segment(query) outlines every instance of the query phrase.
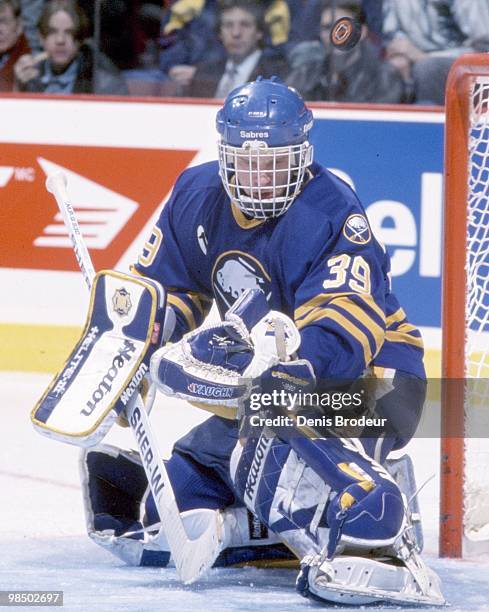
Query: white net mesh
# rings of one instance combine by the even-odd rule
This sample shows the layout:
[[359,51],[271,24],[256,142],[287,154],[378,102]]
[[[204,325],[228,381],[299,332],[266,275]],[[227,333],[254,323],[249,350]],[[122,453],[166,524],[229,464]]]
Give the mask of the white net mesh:
[[469,145],[467,242],[466,351],[465,349],[467,382],[465,407],[466,417],[465,469],[465,499],[464,518],[465,534],[469,540],[489,540],[489,326],[489,77],[479,77],[474,80],[471,98]]

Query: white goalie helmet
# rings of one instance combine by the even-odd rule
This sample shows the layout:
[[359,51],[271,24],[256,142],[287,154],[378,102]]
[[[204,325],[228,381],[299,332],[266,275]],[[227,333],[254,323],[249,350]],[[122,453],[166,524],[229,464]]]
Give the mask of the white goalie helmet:
[[313,122],[312,113],[305,105],[299,94],[276,77],[269,79],[259,78],[255,81],[234,90],[229,94],[217,115],[216,124],[220,137],[218,145],[220,175],[225,189],[230,198],[247,216],[258,219],[266,219],[281,216],[287,211],[302,188],[306,169],[312,162],[313,149],[307,138]]

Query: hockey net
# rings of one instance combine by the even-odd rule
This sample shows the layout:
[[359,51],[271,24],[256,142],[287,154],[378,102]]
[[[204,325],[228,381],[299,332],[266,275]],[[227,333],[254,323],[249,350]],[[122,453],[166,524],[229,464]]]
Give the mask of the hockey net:
[[452,68],[447,85],[445,143],[445,231],[444,250],[442,347],[442,453],[440,555],[457,557],[480,552],[489,553],[489,221],[489,55],[471,55],[459,58]]

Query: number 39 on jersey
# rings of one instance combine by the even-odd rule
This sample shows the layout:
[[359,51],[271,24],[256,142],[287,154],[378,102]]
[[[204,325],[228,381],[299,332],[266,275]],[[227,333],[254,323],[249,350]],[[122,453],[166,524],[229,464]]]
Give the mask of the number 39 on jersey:
[[368,294],[371,292],[370,267],[363,257],[359,255],[353,256],[346,254],[341,254],[328,259],[326,264],[329,270],[329,278],[323,282],[324,289],[330,289],[345,288],[363,294]]

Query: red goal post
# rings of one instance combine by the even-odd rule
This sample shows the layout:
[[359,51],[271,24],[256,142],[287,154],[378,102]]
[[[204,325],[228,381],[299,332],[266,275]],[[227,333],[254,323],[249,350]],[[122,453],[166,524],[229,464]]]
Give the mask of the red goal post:
[[440,556],[460,557],[478,550],[489,551],[489,440],[488,433],[489,395],[486,390],[489,372],[489,54],[473,54],[460,57],[451,67],[446,89],[444,246],[442,316],[442,426],[441,449],[440,532]]

